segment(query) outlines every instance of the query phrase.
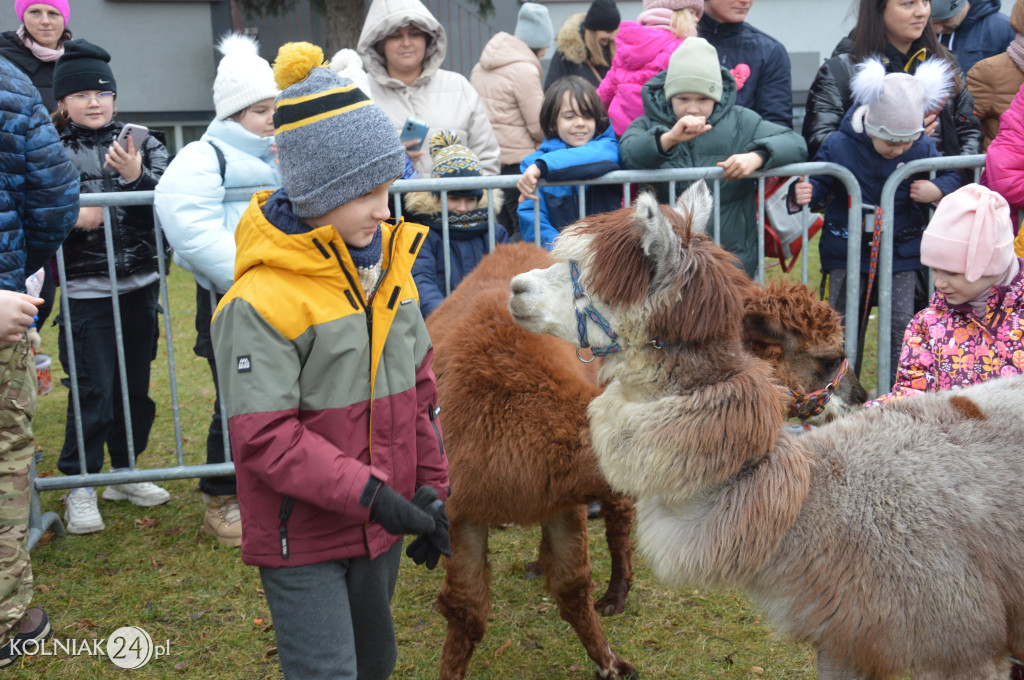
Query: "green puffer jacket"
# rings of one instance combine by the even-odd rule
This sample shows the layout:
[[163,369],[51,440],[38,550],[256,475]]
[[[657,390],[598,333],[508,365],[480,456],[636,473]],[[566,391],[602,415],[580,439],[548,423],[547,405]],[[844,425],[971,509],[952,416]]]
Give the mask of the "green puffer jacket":
[[[736,83],[729,71],[722,67],[723,95],[707,120],[713,129],[691,140],[675,145],[667,155],[662,150],[658,139],[675,124],[677,118],[664,94],[665,71],[651,78],[643,88],[642,95],[645,114],[634,121],[624,133],[620,141],[620,162],[624,169],[647,169],[713,167],[733,154],[758,152],[764,160],[762,170],[807,160],[807,152],[805,140],[792,129],[764,120],[754,111],[735,105]],[[723,181],[721,185],[721,245],[740,258],[748,275],[754,276],[757,264],[756,179]],[[659,201],[668,203],[668,186],[661,183],[657,188]],[[687,183],[677,183],[677,195],[686,189]]]

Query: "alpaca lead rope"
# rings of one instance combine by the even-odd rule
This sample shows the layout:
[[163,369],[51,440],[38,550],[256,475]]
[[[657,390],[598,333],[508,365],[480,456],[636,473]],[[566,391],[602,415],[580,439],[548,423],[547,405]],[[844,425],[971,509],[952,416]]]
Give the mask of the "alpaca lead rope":
[[[574,310],[577,320],[577,329],[579,337],[579,346],[576,351],[578,359],[585,363],[590,363],[598,357],[602,357],[616,352],[621,349],[617,341],[617,335],[608,322],[594,307],[591,298],[583,289],[580,279],[580,274],[578,263],[574,260],[568,260],[573,287],[575,300],[586,300],[587,306],[581,311],[574,303]],[[612,344],[599,348],[594,348],[588,340],[586,326],[588,317],[605,332],[608,337],[612,340]],[[583,358],[578,351],[583,348],[590,348],[593,356],[589,359]]]
[[[792,390],[787,390],[788,394],[793,398],[794,402],[790,410],[790,417],[797,416],[803,423],[805,429],[809,429],[806,419],[822,414],[828,403],[848,369],[849,364],[848,359],[844,359],[833,379],[821,389],[802,395]],[[811,406],[806,413],[799,412],[806,406]]]

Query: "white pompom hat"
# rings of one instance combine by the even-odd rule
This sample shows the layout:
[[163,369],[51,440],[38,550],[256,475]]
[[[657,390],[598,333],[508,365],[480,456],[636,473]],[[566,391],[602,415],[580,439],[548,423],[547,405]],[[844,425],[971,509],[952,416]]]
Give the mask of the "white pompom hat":
[[217,120],[222,120],[239,112],[259,101],[275,98],[279,93],[270,64],[259,55],[256,40],[242,34],[228,33],[220,40],[217,49],[224,55],[218,66],[213,88],[213,96]]

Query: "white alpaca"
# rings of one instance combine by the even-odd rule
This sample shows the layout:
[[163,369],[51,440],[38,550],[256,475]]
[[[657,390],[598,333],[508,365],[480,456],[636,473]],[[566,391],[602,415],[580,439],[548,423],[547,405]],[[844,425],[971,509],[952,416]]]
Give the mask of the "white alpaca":
[[509,309],[524,328],[610,351],[601,374],[608,387],[588,408],[594,447],[611,486],[637,498],[639,547],[659,578],[669,583],[743,587],[781,629],[818,650],[818,678],[837,680],[897,678],[908,672],[917,680],[1003,680],[1008,672],[1007,653],[1024,658],[1024,497],[1018,488],[1024,477],[1024,378],[999,380],[956,392],[925,395],[853,415],[799,438],[782,433],[785,395],[765,364],[745,351],[741,340],[744,278],[735,261],[702,232],[711,210],[710,194],[701,182],[686,192],[676,213],[645,195],[613,225],[580,223],[561,234],[552,253],[558,264],[515,277]]

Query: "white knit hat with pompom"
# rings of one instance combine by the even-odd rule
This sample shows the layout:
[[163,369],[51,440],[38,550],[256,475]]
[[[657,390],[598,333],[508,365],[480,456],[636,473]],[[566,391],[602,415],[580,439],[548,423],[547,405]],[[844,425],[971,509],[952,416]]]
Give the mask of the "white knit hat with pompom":
[[257,42],[250,37],[240,34],[231,33],[224,35],[216,48],[224,55],[218,66],[213,91],[216,119],[223,120],[262,100],[275,98],[279,92],[276,85],[272,68],[268,62],[259,56]]

